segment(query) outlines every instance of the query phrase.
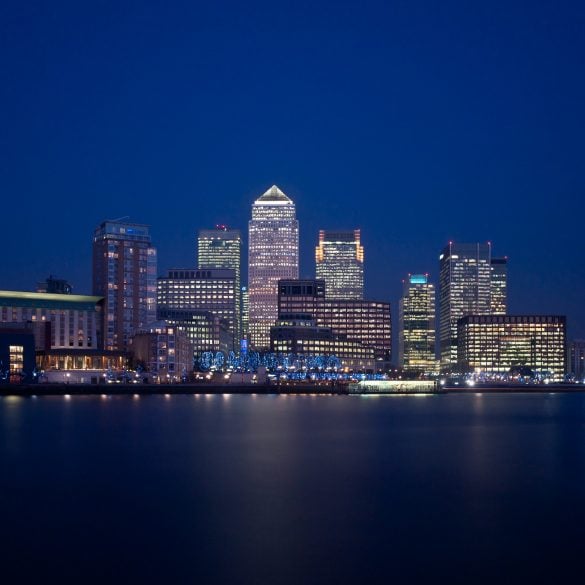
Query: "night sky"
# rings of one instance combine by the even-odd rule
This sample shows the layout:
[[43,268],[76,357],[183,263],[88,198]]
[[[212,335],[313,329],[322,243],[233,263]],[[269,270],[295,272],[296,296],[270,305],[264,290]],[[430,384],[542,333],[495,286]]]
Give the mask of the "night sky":
[[0,288],[29,290],[50,273],[70,280],[78,294],[91,291],[91,247],[93,228],[103,220],[124,216],[152,226],[153,241],[159,250],[159,274],[171,267],[194,265],[196,231],[222,222],[241,229],[246,239],[251,202],[275,182],[295,201],[300,222],[302,276],[314,275],[314,249],[319,228],[362,228],[366,251],[366,296],[392,301],[394,323],[402,278],[409,272],[429,272],[436,283],[440,250],[449,241],[492,241],[494,254],[509,256],[510,313],[567,314],[570,336],[585,337],[584,197],[585,189],[585,2],[452,2],[391,1],[379,2],[154,2],[139,0],[132,2],[2,2],[0,8],[0,187],[2,211]]

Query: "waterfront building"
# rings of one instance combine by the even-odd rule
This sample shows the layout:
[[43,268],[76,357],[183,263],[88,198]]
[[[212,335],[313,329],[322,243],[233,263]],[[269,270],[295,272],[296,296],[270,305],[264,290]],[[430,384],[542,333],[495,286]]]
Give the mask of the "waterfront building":
[[104,299],[99,296],[94,296],[13,291],[0,291],[0,323],[21,323],[31,322],[34,330],[37,350],[62,349],[101,349]]
[[498,315],[505,315],[507,311],[507,258],[491,258],[491,314]]
[[330,328],[334,334],[373,349],[376,362],[375,371],[386,370],[390,367],[391,351],[391,316],[389,303],[379,301],[327,299],[325,281],[317,279],[288,279],[279,281],[278,292],[278,315],[309,314],[318,327]]
[[458,370],[463,373],[506,374],[511,370],[520,368],[531,370],[534,374],[557,381],[562,381],[566,372],[566,320],[565,316],[513,315],[467,315],[458,321]]
[[198,246],[197,267],[201,269],[229,269],[234,270],[235,276],[236,338],[240,339],[242,335],[241,315],[242,311],[241,302],[241,252],[242,242],[240,230],[230,228],[225,225],[217,225],[215,229],[204,229],[199,231],[198,240]]
[[[167,277],[158,277],[157,282],[157,294],[158,318],[175,322],[167,310],[191,310],[209,312],[217,318],[221,326],[213,324],[209,326],[201,326],[201,318],[195,315],[189,316],[184,314],[190,322],[193,317],[199,324],[189,326],[190,339],[194,347],[200,347],[207,337],[208,331],[219,332],[213,337],[212,346],[204,348],[204,352],[217,348],[221,345],[220,332],[222,326],[229,334],[229,352],[237,347],[237,332],[235,271],[231,269],[170,269]],[[198,338],[198,332],[206,331],[205,337]]]
[[32,323],[16,323],[0,323],[0,384],[33,383],[37,381],[35,366],[35,337]]
[[256,350],[267,349],[270,344],[270,329],[274,324],[278,316],[278,280],[288,278],[298,278],[299,266],[299,225],[296,218],[295,203],[274,185],[252,204],[252,218],[249,222],[249,269],[248,273],[249,311],[249,329],[251,346]]
[[19,291],[0,291],[0,326],[12,326],[21,327],[28,323],[34,334],[38,370],[89,370],[122,369],[126,363],[126,354],[121,350],[103,350],[104,298],[100,296],[25,292]]
[[193,369],[193,349],[186,333],[178,328],[163,321],[157,321],[136,332],[131,341],[131,348],[135,365],[141,365],[152,375],[157,377],[160,382],[174,382],[191,373]]
[[573,374],[577,381],[585,382],[585,340],[574,340],[569,347],[569,373]]
[[282,314],[270,331],[271,345],[271,351],[280,354],[290,354],[316,356],[334,356],[340,360],[342,368],[361,371],[374,371],[377,367],[373,348],[335,334],[331,328],[318,326],[316,321],[310,314],[290,315]]
[[326,293],[327,298],[350,300],[362,300],[364,295],[364,250],[360,240],[360,229],[349,231],[342,231],[320,230],[319,235],[319,242],[316,248],[316,278],[325,281]]
[[435,286],[428,281],[428,275],[410,275],[403,282],[403,293],[399,303],[399,365],[407,371],[426,373],[435,373],[437,369],[437,361],[435,355]]
[[107,350],[127,349],[130,338],[136,330],[155,320],[156,316],[156,294],[157,250],[152,244],[148,226],[115,220],[103,222],[95,229],[93,247],[93,294],[104,297],[104,345]]
[[490,243],[457,244],[450,241],[440,255],[439,326],[441,369],[445,371],[450,371],[457,366],[457,324],[459,319],[466,315],[489,315],[491,311],[491,247]]
[[226,354],[233,349],[234,342],[232,333],[229,329],[226,321],[210,311],[195,309],[184,309],[170,308],[161,305],[157,309],[158,318],[165,321],[169,324],[185,332],[191,344],[195,358],[205,351],[222,352]]

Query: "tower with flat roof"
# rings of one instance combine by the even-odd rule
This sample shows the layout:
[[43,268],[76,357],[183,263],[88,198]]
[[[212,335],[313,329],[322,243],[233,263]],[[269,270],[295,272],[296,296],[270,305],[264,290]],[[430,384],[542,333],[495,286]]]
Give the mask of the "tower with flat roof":
[[104,347],[108,350],[126,350],[135,331],[156,319],[156,294],[157,250],[152,244],[148,226],[117,220],[102,222],[94,231],[93,248],[93,295],[104,296]]

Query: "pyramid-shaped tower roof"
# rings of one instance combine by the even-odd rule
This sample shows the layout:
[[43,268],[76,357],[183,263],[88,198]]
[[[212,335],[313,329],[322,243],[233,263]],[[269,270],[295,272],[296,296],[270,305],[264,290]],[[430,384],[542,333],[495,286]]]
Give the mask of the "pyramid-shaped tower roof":
[[273,185],[262,195],[254,203],[277,204],[293,204],[293,201],[287,196],[275,185]]

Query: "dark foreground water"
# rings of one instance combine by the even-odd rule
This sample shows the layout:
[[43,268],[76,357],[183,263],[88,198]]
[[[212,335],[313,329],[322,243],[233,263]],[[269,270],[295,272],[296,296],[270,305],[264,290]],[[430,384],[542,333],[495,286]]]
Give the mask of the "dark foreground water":
[[585,395],[449,395],[422,397],[357,397],[189,396],[157,397],[0,399],[0,570],[4,583],[92,582],[111,583],[477,583],[584,582],[585,532]]

